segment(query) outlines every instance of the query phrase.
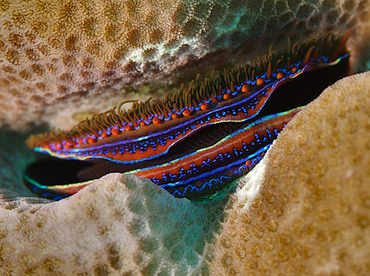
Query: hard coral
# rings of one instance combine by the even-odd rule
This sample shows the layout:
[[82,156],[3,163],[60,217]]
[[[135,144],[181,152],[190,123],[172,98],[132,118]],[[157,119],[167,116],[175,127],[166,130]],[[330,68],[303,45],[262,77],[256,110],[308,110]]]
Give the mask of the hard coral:
[[48,204],[30,204],[25,198],[9,203],[3,203],[0,209],[0,275],[16,274],[21,275],[109,275],[191,275],[208,274],[205,257],[208,253],[205,249],[207,243],[213,240],[214,234],[220,227],[218,214],[222,213],[222,204],[195,205],[188,200],[177,199],[147,180],[142,180],[134,176],[124,176],[117,174],[112,174],[102,178],[83,191],[70,199]]
[[[30,123],[52,122],[64,125],[63,118],[69,120],[75,112],[89,111],[97,112],[112,106],[122,100],[123,89],[131,85],[137,85],[144,82],[153,82],[174,72],[183,72],[182,77],[193,77],[199,69],[199,64],[195,65],[192,61],[211,55],[212,59],[204,58],[202,63],[216,65],[228,59],[230,63],[254,54],[262,45],[266,50],[269,44],[283,40],[288,36],[294,39],[332,29],[342,31],[355,26],[355,32],[362,33],[360,26],[368,26],[369,0],[325,1],[316,1],[315,5],[307,1],[263,1],[173,0],[81,1],[40,0],[26,1],[16,1],[2,0],[0,6],[0,125],[7,125],[18,130]],[[245,49],[237,53],[232,51],[242,45]],[[185,64],[189,67],[187,71],[181,71]],[[168,79],[175,79],[173,73]]]
[[370,72],[340,80],[323,92],[321,96],[295,117],[279,136],[263,161],[257,166],[255,171],[240,183],[239,189],[230,199],[231,208],[227,212],[227,217],[214,249],[216,253],[211,265],[214,275],[368,275],[370,271],[368,255],[370,251],[370,185],[370,136],[368,135],[370,127]]

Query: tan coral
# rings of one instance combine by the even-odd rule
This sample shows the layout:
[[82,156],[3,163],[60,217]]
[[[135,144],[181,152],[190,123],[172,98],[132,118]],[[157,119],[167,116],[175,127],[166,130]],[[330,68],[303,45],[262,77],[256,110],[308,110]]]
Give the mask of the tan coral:
[[[175,79],[180,75],[182,79],[194,77],[200,65],[193,62],[203,58],[200,63],[216,66],[226,62],[240,62],[261,50],[265,51],[271,43],[285,41],[288,34],[295,42],[310,35],[332,29],[339,31],[355,28],[354,33],[356,53],[361,53],[369,40],[364,30],[369,26],[369,0],[358,0],[318,1],[315,5],[305,1],[266,1],[172,0],[116,0],[72,1],[50,0],[14,1],[2,0],[0,7],[0,126],[7,125],[15,129],[23,128],[30,123],[50,122],[54,125],[66,127],[74,114],[81,112],[100,112],[133,95],[122,95],[129,86],[145,82],[154,82],[159,78]],[[231,52],[242,45],[246,48],[237,53]],[[145,89],[140,89],[142,98],[146,98]],[[188,64],[187,71],[182,68]],[[204,58],[207,54],[213,57]]]
[[370,249],[370,125],[370,72],[343,79],[324,91],[322,95],[293,119],[279,136],[265,158],[245,180],[230,200],[230,206],[222,232],[217,238],[215,258],[211,264],[213,275],[369,275],[370,271],[369,255]]
[[20,109],[19,115],[25,112],[36,112],[36,106],[46,107],[66,98],[77,99],[86,95],[86,91],[115,85],[121,79],[126,85],[132,81],[131,75],[142,70],[135,62],[145,56],[147,61],[154,60],[163,53],[163,48],[170,43],[180,43],[182,35],[173,17],[179,7],[179,1],[79,1],[70,1],[39,0],[35,1],[2,1],[0,9],[1,38],[0,49],[2,104],[2,110],[6,111]]
[[47,204],[32,204],[30,199],[24,198],[10,203],[0,202],[0,275],[154,275],[198,275],[207,272],[205,257],[208,253],[205,249],[206,243],[212,240],[214,233],[220,226],[217,214],[222,212],[222,204],[196,205],[187,200],[177,199],[147,180],[140,179],[134,176],[123,176],[116,173],[104,177],[69,199]]

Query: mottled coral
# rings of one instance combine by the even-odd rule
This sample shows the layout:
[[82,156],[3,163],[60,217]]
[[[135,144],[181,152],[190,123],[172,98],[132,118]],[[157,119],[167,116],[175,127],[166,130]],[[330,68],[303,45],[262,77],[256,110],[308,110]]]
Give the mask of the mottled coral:
[[[52,121],[53,125],[65,126],[75,112],[97,112],[108,108],[125,98],[132,98],[134,95],[122,95],[129,86],[154,80],[170,75],[168,79],[173,80],[180,75],[184,78],[192,78],[199,69],[200,64],[225,65],[225,60],[243,62],[241,58],[262,50],[266,50],[270,43],[285,41],[288,35],[296,40],[331,29],[342,31],[354,26],[354,38],[361,37],[361,43],[353,43],[360,48],[369,38],[361,35],[369,24],[369,0],[307,1],[261,1],[175,0],[77,1],[44,0],[22,1],[2,0],[0,7],[0,125],[7,125],[16,129],[21,128],[32,122],[38,124]],[[142,88],[140,97],[147,98]],[[242,45],[242,51],[232,52]],[[202,58],[200,63],[193,63]]]
[[265,158],[251,175],[247,176],[230,200],[231,207],[227,214],[222,233],[218,237],[214,249],[216,253],[211,265],[214,275],[369,275],[370,271],[369,261],[370,243],[370,135],[370,72],[343,79],[327,89],[322,95],[293,119],[279,136]]
[[205,261],[207,254],[206,245],[214,240],[214,233],[220,229],[220,217],[223,213],[222,201],[201,205],[194,204],[187,200],[177,199],[147,180],[141,180],[134,176],[124,176],[117,174],[111,174],[97,181],[91,186],[67,200],[46,204],[29,204],[24,199],[9,203],[2,203],[0,210],[0,275],[16,274],[21,275],[75,275],[79,273],[89,275],[194,275],[209,274]]

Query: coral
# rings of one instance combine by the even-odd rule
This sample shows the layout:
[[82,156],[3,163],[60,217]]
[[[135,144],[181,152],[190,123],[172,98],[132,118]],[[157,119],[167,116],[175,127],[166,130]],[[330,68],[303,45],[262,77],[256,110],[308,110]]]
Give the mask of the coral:
[[341,275],[367,275],[370,271],[368,255],[370,251],[370,188],[369,184],[370,174],[370,138],[368,134],[370,127],[370,71],[341,80],[325,90],[319,98],[310,104],[290,122],[275,142],[263,161],[257,166],[255,171],[239,184],[239,189],[230,199],[231,206],[227,213],[222,232],[218,237],[214,249],[216,253],[211,265],[214,275]]
[[340,80],[329,88],[289,123],[260,164],[240,182],[236,192],[223,198],[202,204],[175,198],[149,181],[132,176],[109,174],[67,199],[46,204],[32,202],[33,198],[21,198],[11,201],[0,201],[0,275],[39,275],[77,274],[116,275],[230,275],[234,274],[245,275],[319,275],[369,275],[368,254],[370,247],[370,223],[369,212],[370,188],[368,184],[370,159],[369,115],[370,105],[370,72]]
[[[108,175],[69,199],[47,204],[35,198],[13,198],[9,190],[16,191],[17,197],[30,195],[21,184],[20,176],[27,163],[33,158],[22,143],[25,136],[18,133],[1,130],[0,183],[8,191],[1,191],[0,216],[0,274],[49,275],[75,273],[100,274],[153,274],[157,273],[231,274],[240,271],[267,274],[268,270],[293,275],[303,270],[307,274],[370,274],[366,255],[369,251],[369,191],[363,181],[369,180],[369,101],[369,73],[339,83],[329,89],[286,129],[265,159],[249,177],[250,181],[231,197],[226,207],[224,199],[213,204],[198,205],[185,200],[175,199],[145,180],[117,175]],[[369,0],[266,1],[162,1],[158,0],[136,1],[68,1],[46,0],[20,1],[0,0],[0,125],[22,130],[30,124],[72,125],[90,114],[100,112],[127,98],[133,98],[131,87],[150,81],[151,85],[140,89],[143,99],[157,87],[152,85],[157,79],[169,80],[191,78],[204,67],[242,63],[252,60],[272,43],[277,47],[289,37],[295,42],[328,30],[343,31],[354,28],[349,44],[353,61],[358,61],[360,70],[369,67]],[[252,185],[245,199],[247,185]]]
[[15,273],[21,275],[52,275],[65,274],[74,275],[86,273],[88,275],[150,275],[186,275],[208,273],[205,263],[205,256],[210,253],[205,249],[207,244],[213,241],[215,232],[220,230],[220,217],[223,213],[222,202],[202,205],[196,205],[187,200],[177,199],[147,180],[142,180],[134,176],[124,176],[117,174],[112,174],[102,178],[70,199],[48,204],[31,204],[23,199],[8,203],[3,203],[0,212],[0,275],[9,275]]
[[[361,52],[361,46],[368,42],[368,36],[361,36],[369,25],[369,0],[325,1],[283,1],[191,0],[175,1],[171,0],[83,1],[38,0],[28,1],[16,1],[2,0],[0,6],[0,124],[20,129],[31,123],[38,124],[45,122],[61,125],[71,123],[73,115],[78,116],[78,112],[97,112],[111,107],[115,103],[134,96],[122,95],[132,86],[166,77],[173,81],[179,73],[183,78],[193,77],[202,64],[216,66],[227,59],[230,63],[242,60],[261,50],[265,51],[270,43],[285,42],[287,36],[298,41],[311,34],[333,29],[340,31],[355,27],[353,38],[361,37],[361,43],[353,43],[358,46],[357,53]],[[143,93],[149,88],[142,88],[140,97],[147,98]],[[238,54],[233,50],[243,45]],[[195,67],[193,62],[202,59]]]

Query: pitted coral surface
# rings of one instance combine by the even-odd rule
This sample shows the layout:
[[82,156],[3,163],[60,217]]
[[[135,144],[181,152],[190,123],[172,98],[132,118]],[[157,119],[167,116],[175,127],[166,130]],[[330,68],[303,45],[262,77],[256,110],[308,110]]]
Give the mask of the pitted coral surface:
[[[354,33],[363,33],[361,27],[368,26],[369,0],[325,1],[277,1],[231,1],[201,0],[151,1],[147,0],[113,1],[59,1],[55,0],[13,1],[4,0],[0,6],[0,124],[19,129],[31,124],[50,123],[64,128],[74,124],[72,116],[82,112],[95,113],[111,107],[126,98],[147,98],[146,91],[161,94],[167,90],[159,91],[151,86],[159,79],[173,80],[191,78],[204,66],[216,68],[232,63],[245,63],[267,49],[271,43],[285,43],[288,35],[294,42],[328,30],[344,31],[355,26]],[[141,95],[125,94],[134,87]],[[142,83],[148,83],[146,87],[137,88]],[[211,59],[203,57],[211,55]],[[234,52],[239,47],[240,51]]]

